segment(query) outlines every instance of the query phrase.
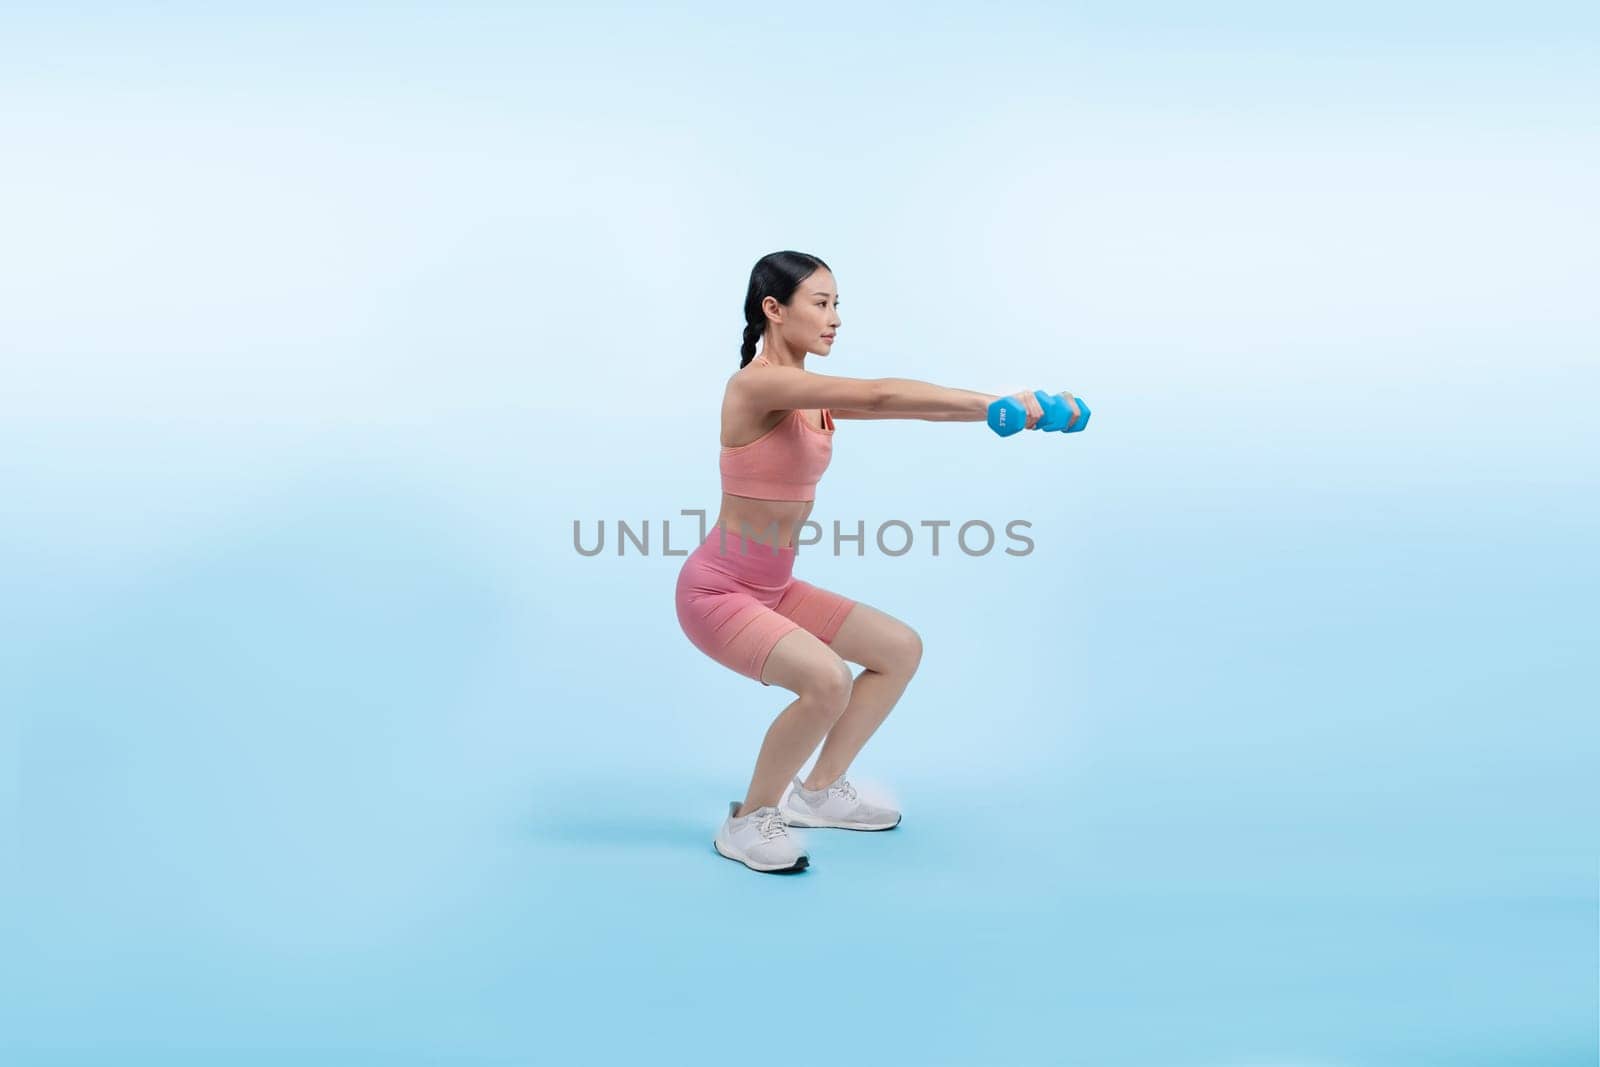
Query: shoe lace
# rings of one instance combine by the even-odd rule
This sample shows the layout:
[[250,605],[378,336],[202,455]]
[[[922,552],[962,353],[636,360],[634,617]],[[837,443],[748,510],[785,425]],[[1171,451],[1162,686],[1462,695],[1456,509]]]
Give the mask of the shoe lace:
[[757,828],[764,841],[787,835],[787,827],[780,812],[775,808],[771,808],[764,811],[759,818]]
[[852,784],[847,779],[841,779],[834,791],[846,798],[849,801],[853,803],[858,800],[858,795]]

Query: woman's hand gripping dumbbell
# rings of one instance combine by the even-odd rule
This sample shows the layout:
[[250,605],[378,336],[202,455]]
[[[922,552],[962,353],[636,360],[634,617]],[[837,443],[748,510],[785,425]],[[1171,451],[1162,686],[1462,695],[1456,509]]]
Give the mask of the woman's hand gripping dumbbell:
[[987,423],[999,436],[1006,437],[1025,429],[1036,429],[1048,431],[1077,432],[1085,428],[1091,413],[1087,405],[1071,393],[1049,394],[1041,390],[1021,392],[995,400],[988,406]]

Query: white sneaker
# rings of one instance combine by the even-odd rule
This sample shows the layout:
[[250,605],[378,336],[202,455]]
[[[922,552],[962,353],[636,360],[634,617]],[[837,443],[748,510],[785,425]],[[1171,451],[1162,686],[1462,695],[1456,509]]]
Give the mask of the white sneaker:
[[733,817],[742,802],[730,801],[728,816],[714,837],[714,847],[723,857],[741,862],[753,870],[770,873],[803,871],[809,864],[809,857],[800,841],[789,832],[782,814],[777,806],[760,807],[739,818]]
[[806,827],[827,827],[871,831],[893,829],[901,820],[901,813],[891,808],[871,804],[861,799],[845,775],[841,776],[824,789],[814,792],[804,788],[798,775],[794,779],[792,789],[783,803],[783,815],[791,825]]

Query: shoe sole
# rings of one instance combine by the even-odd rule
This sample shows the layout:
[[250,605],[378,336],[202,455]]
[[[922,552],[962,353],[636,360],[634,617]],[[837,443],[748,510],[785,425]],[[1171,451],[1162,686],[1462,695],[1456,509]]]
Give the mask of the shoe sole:
[[834,828],[870,832],[879,832],[896,829],[902,820],[898,817],[894,823],[886,826],[871,826],[848,824],[841,822],[823,820],[801,815],[785,810],[783,814],[785,821],[792,825],[805,828]]
[[714,839],[713,843],[715,851],[725,859],[740,863],[750,869],[759,873],[787,874],[803,872],[809,865],[809,858],[803,854],[793,864],[773,867],[759,866],[739,857],[730,855],[722,850],[719,839]]

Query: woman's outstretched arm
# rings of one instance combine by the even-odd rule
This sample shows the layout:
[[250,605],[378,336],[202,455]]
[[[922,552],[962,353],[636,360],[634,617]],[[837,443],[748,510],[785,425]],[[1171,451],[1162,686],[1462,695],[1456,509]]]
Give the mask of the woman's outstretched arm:
[[[794,368],[750,365],[729,377],[729,393],[745,406],[760,411],[802,408],[828,408],[837,418],[908,419],[986,422],[989,405],[1001,396],[939,385],[919,380],[900,378],[857,379],[818,374]],[[1029,414],[1029,426],[1042,412],[1031,392],[1015,394]]]
[[917,419],[927,421],[949,421],[982,422],[986,420],[989,407],[1000,395],[942,386],[914,379],[888,378],[877,380],[881,390],[877,407],[872,410],[830,409],[832,416],[841,419]]

